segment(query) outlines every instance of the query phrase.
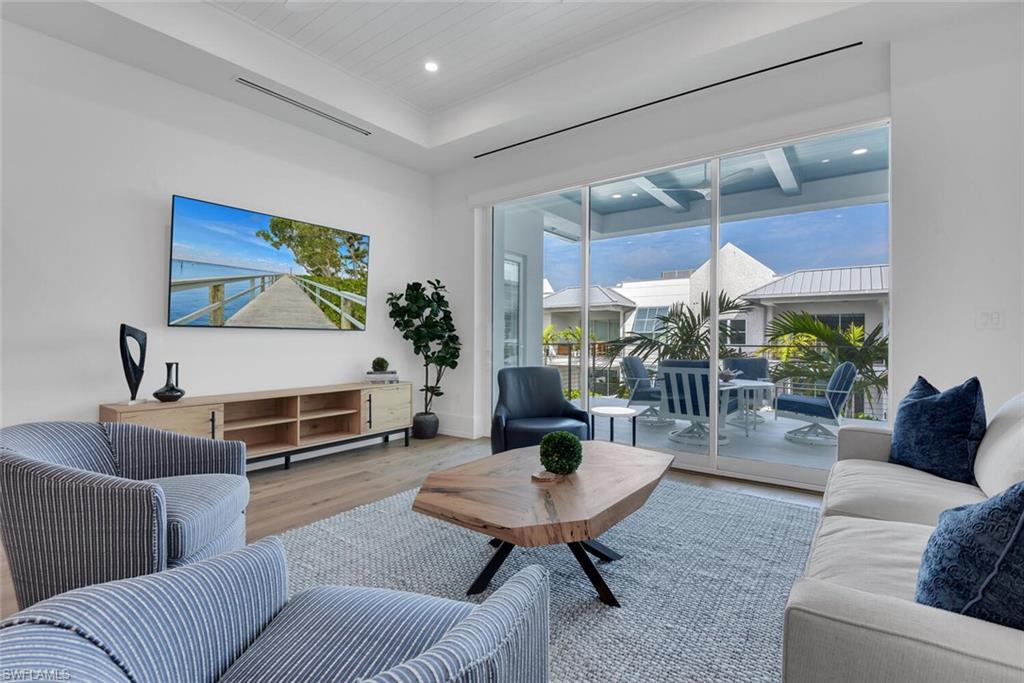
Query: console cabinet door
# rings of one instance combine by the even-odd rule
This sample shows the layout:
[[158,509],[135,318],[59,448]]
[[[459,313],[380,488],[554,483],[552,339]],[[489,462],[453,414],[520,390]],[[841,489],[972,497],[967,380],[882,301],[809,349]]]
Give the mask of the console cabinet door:
[[201,406],[177,407],[172,408],[147,410],[122,414],[121,421],[144,425],[191,436],[222,439],[224,410],[221,403]]
[[412,406],[411,385],[388,385],[362,390],[362,433],[367,433],[410,426],[412,419]]

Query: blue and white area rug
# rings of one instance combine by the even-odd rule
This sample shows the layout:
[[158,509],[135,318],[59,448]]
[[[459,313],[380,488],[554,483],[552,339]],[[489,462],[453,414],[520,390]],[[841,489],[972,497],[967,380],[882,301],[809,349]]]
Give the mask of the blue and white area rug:
[[[783,613],[790,586],[802,570],[817,519],[817,508],[664,480],[645,506],[605,534],[600,540],[624,555],[622,560],[597,565],[623,607],[613,609],[602,604],[566,546],[515,550],[492,582],[492,590],[525,565],[537,563],[551,572],[551,674],[554,683],[627,682],[646,683],[780,681]],[[377,586],[477,602],[487,594],[467,598],[465,591],[494,551],[483,536],[411,511],[414,489],[283,534],[292,592],[323,584]]]

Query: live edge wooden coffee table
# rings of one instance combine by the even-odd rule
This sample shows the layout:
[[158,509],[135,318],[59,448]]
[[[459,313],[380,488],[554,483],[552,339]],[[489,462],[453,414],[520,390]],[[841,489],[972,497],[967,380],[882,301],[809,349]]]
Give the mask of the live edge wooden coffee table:
[[585,441],[582,466],[575,473],[547,482],[532,481],[531,474],[541,470],[538,447],[515,449],[432,474],[426,479],[413,503],[413,510],[489,536],[496,552],[466,593],[473,594],[482,592],[514,548],[566,544],[605,604],[620,606],[587,553],[607,562],[623,559],[620,555],[597,540],[600,535],[643,505],[673,460],[669,455],[607,442]]

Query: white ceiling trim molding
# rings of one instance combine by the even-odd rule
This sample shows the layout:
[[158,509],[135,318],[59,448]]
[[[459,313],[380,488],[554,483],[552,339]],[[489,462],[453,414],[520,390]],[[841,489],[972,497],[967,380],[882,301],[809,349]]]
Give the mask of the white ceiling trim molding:
[[355,117],[370,127],[379,128],[424,147],[429,146],[427,119],[423,114],[399,99],[390,96],[364,81],[345,74],[323,62],[204,2],[176,3],[136,3],[102,2],[96,4],[106,10],[231,63],[251,74],[284,86],[296,93],[301,93],[342,113],[339,118]]
[[[874,62],[871,53],[885,49],[891,36],[966,10],[961,5],[924,6],[859,1],[843,3],[693,3],[640,32],[609,41],[478,95],[470,100],[428,116],[402,100],[208,2],[132,3],[82,2],[3,2],[4,19],[257,111],[341,143],[421,171],[440,172],[483,164],[472,156],[677,93],[862,40],[865,62]],[[670,103],[661,104],[558,137],[586,140],[613,148],[631,139],[643,140],[645,120],[664,127],[669,114],[700,110],[717,101],[719,107],[735,106],[735,92],[760,92],[812,67],[797,65]],[[366,31],[347,48],[353,54],[377,35],[380,50],[407,35],[413,24],[401,14],[396,36],[379,37],[389,31],[383,8],[395,3],[330,3],[331,8],[312,8],[313,16],[335,12],[334,20],[352,19],[352,31]],[[304,18],[283,13],[277,21],[291,21],[287,32],[309,43],[319,38]],[[460,25],[463,31],[481,31],[491,13],[473,10]],[[307,106],[372,133],[368,137],[304,110]],[[281,12],[282,3],[234,2],[255,12]],[[236,83],[239,76],[288,98],[284,102]],[[515,154],[559,147],[554,138],[522,147]],[[696,136],[684,114],[678,121],[679,132],[666,140]],[[841,73],[846,59],[832,55],[819,60]],[[757,102],[766,112],[779,107],[772,92]],[[419,9],[414,16],[434,16],[433,10]],[[609,130],[622,139],[608,139]],[[865,79],[862,69],[852,76]]]

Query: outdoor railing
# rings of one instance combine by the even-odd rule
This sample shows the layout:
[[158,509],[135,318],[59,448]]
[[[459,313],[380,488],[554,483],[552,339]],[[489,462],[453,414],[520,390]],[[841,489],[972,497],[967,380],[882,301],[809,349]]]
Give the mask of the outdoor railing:
[[[632,354],[631,348],[618,348],[606,342],[590,342],[590,390],[594,395],[629,397],[629,387],[621,372],[621,359]],[[562,375],[563,389],[569,398],[578,398],[580,394],[580,344],[575,342],[560,342],[542,345],[544,364],[558,369]],[[888,414],[888,395],[884,388],[866,387],[856,391],[844,408],[844,416],[866,419],[885,420]],[[748,356],[768,355],[770,372],[780,364],[779,355],[796,348],[788,345],[729,345],[729,348]],[[797,393],[811,395],[823,395],[826,382],[808,382],[799,378],[787,378],[776,381],[777,393]],[[657,361],[652,357],[645,363],[652,373],[657,368]],[[874,370],[878,375],[885,369],[884,365],[877,365]]]
[[[223,326],[225,321],[225,305],[256,291],[261,293],[285,274],[281,273],[269,273],[264,275],[248,275],[195,278],[172,281],[170,288],[171,293],[199,288],[208,288],[208,305],[202,307],[170,322],[170,325],[183,325],[209,313],[211,326]],[[226,284],[249,281],[249,286],[246,290],[225,297]]]
[[[351,304],[355,303],[366,307],[366,297],[336,289],[301,276],[295,276],[294,278],[301,288],[319,304],[327,307],[336,312],[342,318],[342,329],[351,329],[349,325],[361,330],[365,330],[365,324],[351,314]],[[324,293],[338,297],[338,304],[325,297]]]

